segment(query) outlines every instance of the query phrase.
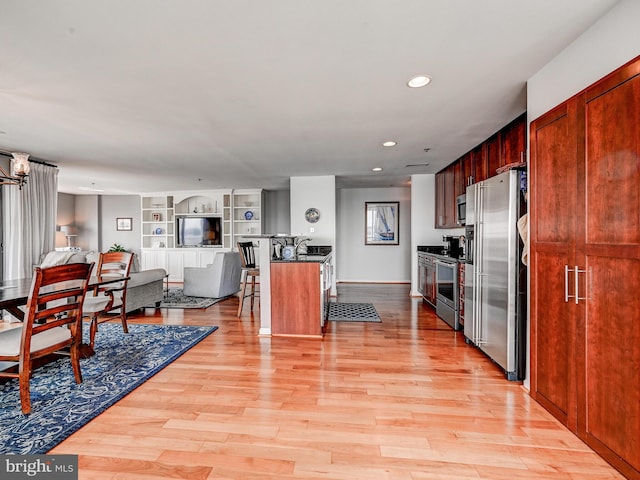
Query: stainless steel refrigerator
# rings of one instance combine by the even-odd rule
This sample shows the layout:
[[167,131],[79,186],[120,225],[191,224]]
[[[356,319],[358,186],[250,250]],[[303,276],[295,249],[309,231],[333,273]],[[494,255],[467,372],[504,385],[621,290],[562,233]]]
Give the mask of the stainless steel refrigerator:
[[464,334],[468,342],[477,346],[505,371],[508,380],[523,380],[525,371],[526,325],[526,268],[521,261],[523,243],[517,231],[517,221],[525,212],[523,172],[512,170],[467,187],[466,239],[468,243],[465,270],[465,311]]

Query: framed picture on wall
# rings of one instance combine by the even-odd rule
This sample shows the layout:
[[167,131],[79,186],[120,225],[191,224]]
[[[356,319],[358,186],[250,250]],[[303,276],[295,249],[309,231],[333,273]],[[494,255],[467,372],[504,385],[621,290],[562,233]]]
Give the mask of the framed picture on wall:
[[119,217],[117,218],[116,219],[116,227],[117,231],[131,231],[132,229],[132,217]]
[[365,245],[399,245],[399,202],[365,202]]

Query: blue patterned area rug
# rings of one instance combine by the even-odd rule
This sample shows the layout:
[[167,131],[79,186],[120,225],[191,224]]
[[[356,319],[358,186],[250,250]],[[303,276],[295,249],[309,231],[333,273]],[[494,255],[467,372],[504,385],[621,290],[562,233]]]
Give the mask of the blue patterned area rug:
[[329,304],[328,321],[354,322],[380,322],[382,321],[372,303],[342,303],[334,302]]
[[82,384],[76,385],[69,358],[61,358],[36,370],[31,381],[31,391],[32,413],[24,416],[21,411],[18,382],[16,378],[0,386],[0,454],[41,454],[45,453],[126,395],[213,332],[219,328],[175,325],[153,325],[129,324],[129,334],[124,334],[120,324],[104,323],[99,327],[96,339],[96,356],[81,360]]

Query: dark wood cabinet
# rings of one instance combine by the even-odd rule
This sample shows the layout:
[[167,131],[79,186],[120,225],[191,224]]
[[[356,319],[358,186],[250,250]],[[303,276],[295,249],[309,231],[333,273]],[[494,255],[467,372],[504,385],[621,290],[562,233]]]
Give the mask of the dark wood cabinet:
[[435,262],[433,257],[423,252],[418,252],[418,289],[426,301],[435,307],[436,303],[436,275]]
[[475,166],[470,151],[458,160],[459,164],[460,162],[462,173],[462,179],[464,183],[464,190],[466,193],[466,187],[474,183],[475,173]]
[[436,179],[435,204],[436,208],[435,223],[435,228],[449,228],[456,227],[455,218],[455,206],[456,180],[455,165],[453,164],[436,174],[435,181]]
[[533,396],[560,420],[575,431],[577,418],[576,398],[570,396],[570,391],[576,391],[575,377],[568,372],[576,372],[576,354],[572,340],[578,333],[576,322],[576,310],[573,304],[567,301],[569,268],[573,269],[575,265],[575,233],[577,190],[577,152],[578,146],[576,105],[574,101],[555,109],[531,124],[531,155],[530,172],[532,180],[530,204],[531,208],[530,230],[533,253],[531,257],[531,318],[536,320],[532,323],[531,366],[531,389]]
[[445,218],[445,206],[446,200],[445,195],[446,191],[445,186],[445,172],[441,171],[435,175],[435,228],[445,228],[446,224]]
[[496,170],[505,165],[525,158],[526,128],[526,112],[485,141],[436,174],[436,228],[455,228],[463,226],[456,222],[456,198],[465,193],[468,185],[481,181],[496,175]]
[[476,183],[484,180],[489,177],[488,173],[488,169],[486,159],[486,152],[485,145],[484,143],[474,148],[471,152],[471,160],[474,165],[475,173],[473,183]]
[[500,167],[506,165],[514,163],[522,162],[526,160],[526,114],[523,114],[506,126],[501,132],[501,140]]
[[448,227],[456,226],[455,203],[455,196],[456,192],[455,183],[456,178],[455,173],[455,164],[451,164],[445,170],[445,182],[444,186],[445,202],[444,206],[445,220],[445,225]]
[[629,478],[640,479],[640,330],[638,323],[640,276],[640,188],[640,59],[633,61],[531,123],[531,220],[531,395],[590,446]]
[[496,133],[485,142],[485,154],[487,167],[486,172],[488,177],[496,175],[496,170],[504,165],[503,159],[501,155],[501,133]]

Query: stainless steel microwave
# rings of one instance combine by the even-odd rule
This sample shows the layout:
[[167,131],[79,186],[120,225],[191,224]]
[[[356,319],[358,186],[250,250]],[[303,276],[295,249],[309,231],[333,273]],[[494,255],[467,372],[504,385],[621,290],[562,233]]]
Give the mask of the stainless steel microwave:
[[456,223],[460,225],[465,225],[466,221],[466,194],[462,194],[464,195],[459,195],[456,199]]

